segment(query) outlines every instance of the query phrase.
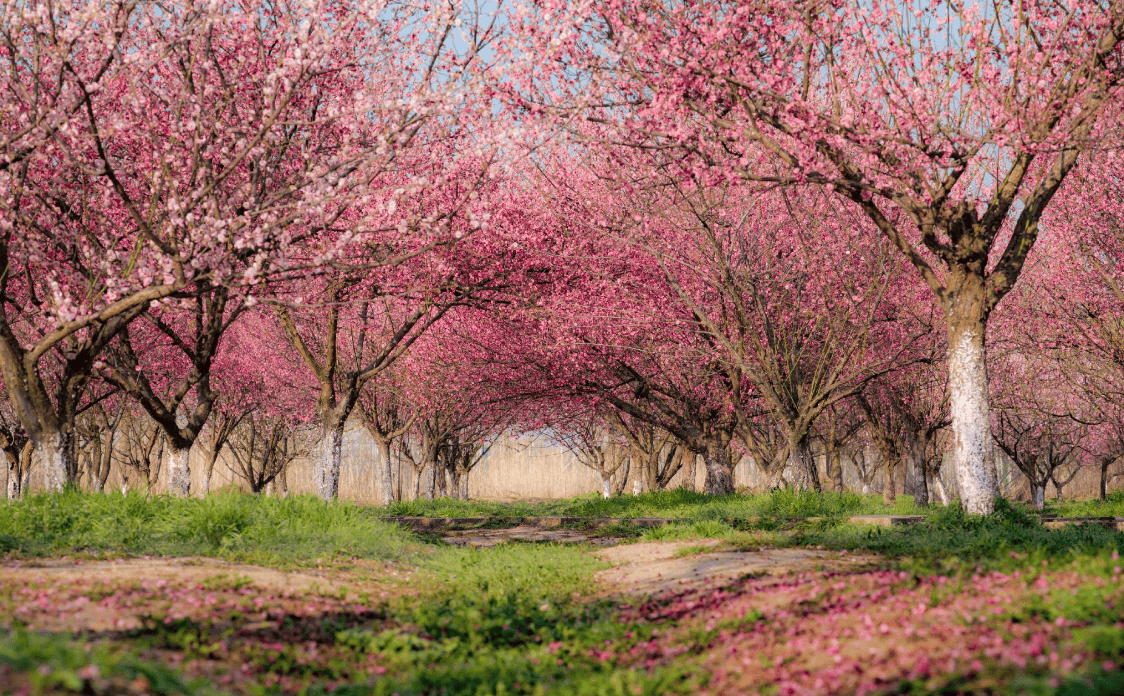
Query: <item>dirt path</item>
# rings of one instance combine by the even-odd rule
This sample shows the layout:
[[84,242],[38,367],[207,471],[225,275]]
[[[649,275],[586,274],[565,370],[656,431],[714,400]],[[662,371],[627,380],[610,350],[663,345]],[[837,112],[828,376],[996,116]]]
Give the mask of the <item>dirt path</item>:
[[[281,606],[319,596],[350,603],[361,597],[382,598],[417,594],[417,568],[356,559],[349,566],[282,570],[209,558],[132,558],[111,560],[69,559],[65,558],[0,560],[0,605],[11,611],[29,610],[38,629],[61,631],[99,631],[135,628],[160,598],[229,596],[242,601],[249,595],[268,596],[271,603]],[[827,570],[858,570],[875,562],[874,557],[809,549],[761,549],[753,551],[722,550],[720,540],[623,544],[595,551],[596,555],[614,565],[595,576],[607,595],[659,595],[726,585],[745,577],[780,576]],[[578,531],[517,526],[510,529],[449,532],[446,539],[454,544],[486,547],[512,539],[598,545],[617,544],[619,539],[598,538]],[[65,605],[52,606],[66,596]]]
[[716,547],[722,543],[716,539],[680,542],[653,542],[623,545],[596,551],[597,555],[615,566],[597,573],[598,579],[613,593],[636,595],[654,595],[700,588],[733,581],[748,576],[778,576],[817,571],[851,571],[872,565],[877,559],[872,556],[808,549],[761,549],[754,551],[727,551],[721,550],[692,553],[700,547]]

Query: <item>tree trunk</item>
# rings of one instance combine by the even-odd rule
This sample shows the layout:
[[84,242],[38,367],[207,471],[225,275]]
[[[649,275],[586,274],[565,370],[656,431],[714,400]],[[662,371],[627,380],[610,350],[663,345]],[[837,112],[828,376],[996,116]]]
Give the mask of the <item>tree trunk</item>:
[[72,438],[62,432],[45,433],[35,442],[34,451],[43,470],[43,477],[46,490],[50,492],[61,492],[77,469]]
[[206,496],[210,491],[214,467],[218,458],[216,453],[211,453],[208,459],[208,462],[203,471],[203,478],[199,492],[201,497]]
[[985,352],[986,320],[980,316],[978,306],[982,301],[982,287],[979,299],[962,289],[958,299],[967,309],[955,306],[950,309],[949,326],[949,388],[953,442],[953,458],[962,504],[969,513],[987,514],[993,511],[998,488],[993,468],[989,465],[992,443],[990,428],[988,382],[986,371]]
[[684,455],[689,458],[687,467],[686,488],[692,492],[697,491],[697,453],[689,451]]
[[924,506],[929,504],[929,494],[925,470],[925,451],[926,443],[922,434],[914,432],[907,432],[906,436],[907,440],[902,452],[905,459],[904,474],[904,493],[913,497],[916,504]]
[[601,471],[602,485],[602,494],[603,498],[607,499],[612,497],[611,475]]
[[466,471],[461,477],[460,482],[459,499],[467,502],[469,499],[469,472]]
[[710,441],[703,454],[706,471],[706,478],[704,492],[709,495],[721,495],[730,494],[735,491],[731,457],[727,444],[715,441]]
[[168,463],[166,471],[168,493],[173,496],[181,498],[188,497],[190,493],[190,461],[191,447],[179,448],[169,445],[168,450]]
[[445,494],[451,498],[459,498],[461,473],[455,466],[446,470],[448,481],[448,485]]
[[92,479],[97,492],[104,492],[105,488],[111,469],[113,458],[114,436],[114,430],[110,429],[108,435],[108,440],[103,447],[101,454],[101,458],[96,475]]
[[1107,497],[1108,471],[1111,465],[1116,461],[1115,457],[1101,459],[1100,465],[1100,471],[1099,492],[1100,500],[1105,501]]
[[381,500],[383,507],[387,507],[395,501],[392,477],[391,449],[389,440],[383,440],[378,442],[379,456],[380,461],[377,466],[380,486],[381,488]]
[[342,444],[344,429],[344,423],[335,419],[331,419],[326,422],[324,427],[323,446],[315,474],[317,485],[317,493],[324,501],[330,501],[338,498],[341,470]]
[[448,469],[443,467],[437,471],[436,496],[440,498],[448,497],[448,493],[450,481],[449,475],[450,473]]
[[812,452],[806,438],[791,444],[789,452],[789,464],[793,473],[794,487],[798,490],[803,489],[821,491],[822,487],[817,466]]
[[896,484],[897,462],[896,458],[890,457],[884,457],[884,466],[885,470],[883,486],[883,501],[885,505],[893,505],[896,501]]
[[288,497],[288,485],[287,480],[288,472],[288,468],[286,465],[279,473],[276,479],[277,485],[277,490],[279,497],[284,498]]
[[642,476],[638,477],[634,483],[634,493],[638,492],[635,484],[641,484],[641,487],[649,491],[655,491],[660,489],[659,478],[659,463],[662,452],[658,450],[650,453],[641,460],[644,462],[642,469]]
[[8,463],[7,500],[19,500],[21,493],[21,478],[22,472],[19,466],[18,458],[10,458]]
[[827,469],[827,475],[831,480],[836,493],[841,493],[844,491],[844,485],[841,450],[838,446],[831,444],[825,448],[825,454]]
[[935,487],[940,498],[942,505],[947,506],[949,502],[942,480],[938,475],[934,480]]
[[436,478],[438,469],[437,465],[432,463],[426,468],[425,479],[425,499],[431,501],[435,498],[435,494]]
[[1045,503],[1045,485],[1038,485],[1033,481],[1029,481],[1031,501],[1035,509],[1043,510]]
[[623,474],[621,470],[622,468],[620,465],[616,470],[618,477],[617,483],[614,489],[614,495],[621,495],[623,492],[630,474],[631,463],[631,459],[625,459],[623,466]]

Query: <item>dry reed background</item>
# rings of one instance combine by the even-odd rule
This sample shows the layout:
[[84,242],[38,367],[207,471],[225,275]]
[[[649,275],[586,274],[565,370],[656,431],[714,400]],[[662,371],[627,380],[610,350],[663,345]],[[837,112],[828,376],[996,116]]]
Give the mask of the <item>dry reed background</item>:
[[[601,490],[600,475],[580,463],[572,453],[542,437],[501,437],[471,473],[469,487],[470,498],[501,501],[566,498]],[[340,491],[341,499],[372,504],[382,499],[375,466],[380,455],[375,444],[361,427],[348,427],[345,436]],[[309,456],[293,461],[286,472],[289,493],[313,493],[313,462],[317,452],[313,451]],[[1063,490],[1066,498],[1095,497],[1098,490],[1098,472],[1085,468]],[[225,451],[216,464],[211,481],[211,490],[227,487],[246,488],[233,471],[231,458]],[[1026,478],[1011,466],[1001,462],[999,472],[1007,498],[1027,498]],[[393,482],[400,499],[412,499],[415,489],[415,477],[409,466],[393,462]],[[743,458],[735,468],[735,483],[740,488],[756,490],[761,480],[751,459]],[[192,456],[192,492],[198,494],[203,482],[204,451],[198,446]],[[849,490],[861,491],[862,485],[853,462],[843,459],[844,481]],[[125,484],[122,465],[115,462],[107,484],[107,490],[121,490]],[[955,478],[949,466],[944,469],[941,478],[950,499],[958,494]],[[31,491],[42,490],[41,469],[33,465],[29,482]],[[623,489],[626,493],[634,491],[640,473],[633,469]],[[151,493],[160,494],[166,489],[162,467]],[[870,487],[870,493],[882,492],[883,473],[879,471]],[[696,488],[700,490],[704,482],[704,469],[700,460],[696,469]],[[672,480],[670,488],[685,484],[685,469]],[[128,487],[140,488],[134,472]],[[4,470],[0,477],[6,490],[8,472]],[[869,459],[878,456],[872,449],[867,452]],[[1051,485],[1047,492],[1048,497],[1056,493]]]

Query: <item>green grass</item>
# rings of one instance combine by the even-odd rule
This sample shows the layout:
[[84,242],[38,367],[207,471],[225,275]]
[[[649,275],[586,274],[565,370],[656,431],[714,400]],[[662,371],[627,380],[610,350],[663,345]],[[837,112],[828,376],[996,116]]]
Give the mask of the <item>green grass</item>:
[[[308,497],[283,499],[234,494],[187,500],[70,493],[0,504],[0,545],[23,554],[69,553],[82,550],[179,555],[220,555],[298,564],[338,555],[404,560],[418,567],[415,598],[402,597],[363,616],[333,615],[330,631],[291,637],[280,652],[217,624],[153,623],[167,633],[162,648],[188,653],[192,645],[231,639],[221,655],[233,665],[252,664],[261,674],[302,674],[301,693],[498,695],[503,694],[689,694],[705,689],[708,676],[690,657],[649,667],[630,658],[670,626],[623,613],[612,601],[591,599],[594,572],[607,565],[581,546],[512,542],[481,550],[427,543],[374,517],[370,509]],[[778,493],[710,498],[681,490],[605,501],[590,496],[558,503],[557,515],[680,517],[681,524],[638,530],[641,541],[721,539],[734,546],[809,545],[882,553],[905,568],[968,576],[983,568],[1004,569],[1069,564],[1085,578],[1115,578],[1124,535],[1095,525],[1049,530],[1026,507],[1001,501],[995,514],[985,517],[964,514],[959,508],[932,508],[920,524],[885,528],[846,523],[845,516],[883,511],[876,499],[844,495]],[[16,628],[0,641],[0,660],[35,687],[53,693],[118,693],[120,685],[143,675],[151,693],[203,694],[203,688],[162,666],[147,666],[144,636],[78,644],[64,637],[32,634]],[[1056,615],[1091,623],[1078,637],[1107,658],[1122,654],[1124,637],[1111,604],[1116,583],[1053,593],[1012,610],[1015,620],[1049,621]],[[1098,689],[1103,673],[1064,680],[1058,689],[1034,682],[1045,693],[1114,693]],[[218,593],[243,590],[240,578],[222,577],[199,590]],[[296,659],[310,640],[324,653],[318,660]],[[717,638],[708,630],[690,649],[708,650]],[[373,662],[388,671],[372,681],[365,668]],[[280,693],[281,687],[262,682],[253,693]],[[465,504],[436,500],[429,509]],[[918,511],[907,500],[894,512]],[[761,518],[738,525],[724,519]],[[508,516],[513,506],[490,506]]]
[[905,559],[928,571],[961,567],[965,564],[997,569],[1016,568],[1045,561],[1050,565],[1068,564],[1077,559],[1124,551],[1124,534],[1095,524],[1080,526],[1071,525],[1058,529],[1047,529],[1033,512],[1024,506],[1000,499],[994,513],[985,517],[965,513],[958,507],[938,508],[929,512],[924,521],[911,525],[880,527],[858,524],[810,525],[789,535],[784,543],[796,546],[820,545],[826,548],[874,552],[896,559]]
[[596,494],[583,495],[571,499],[533,503],[498,503],[444,499],[429,501],[423,500],[393,503],[384,514],[432,517],[472,517],[491,516],[508,517],[555,516],[629,518],[657,517],[702,520],[721,520],[754,517],[832,517],[871,514],[923,514],[925,509],[915,504],[911,496],[899,496],[895,505],[885,506],[880,496],[863,496],[853,493],[799,492],[783,489],[767,493],[712,496],[683,489],[620,496],[606,499]]
[[1124,491],[1117,491],[1108,495],[1105,501],[1094,499],[1062,501],[1048,501],[1045,512],[1062,517],[1109,516],[1124,517]]
[[[597,656],[607,645],[620,652],[656,635],[652,627],[620,622],[616,606],[607,602],[577,603],[567,600],[543,603],[536,584],[526,584],[518,591],[495,594],[453,594],[438,602],[427,602],[392,615],[400,628],[378,631],[360,628],[337,632],[337,643],[361,655],[372,654],[396,676],[368,685],[345,686],[330,691],[334,694],[446,694],[450,696],[472,696],[523,693],[567,695],[601,694],[624,695],[696,694],[707,678],[685,664],[648,669],[616,665]],[[307,693],[316,694],[327,692],[313,689]]]
[[396,526],[373,518],[357,505],[341,502],[326,503],[312,496],[282,498],[226,493],[200,498],[179,499],[163,496],[147,497],[142,494],[95,494],[70,491],[58,495],[38,494],[21,501],[0,503],[0,552],[16,552],[31,556],[79,552],[111,552],[176,556],[220,556],[268,564],[311,563],[339,556],[390,560],[407,558],[422,548],[414,536]]
[[536,600],[546,601],[586,594],[593,586],[593,572],[609,566],[576,545],[512,543],[476,550],[465,547],[438,547],[431,556],[421,562],[421,567],[430,573],[432,581],[442,595],[498,597],[517,592]]
[[723,522],[714,520],[704,520],[704,521],[684,523],[646,529],[640,536],[640,541],[680,541],[702,539],[740,540],[748,535]]
[[200,682],[185,681],[169,668],[140,658],[129,652],[122,654],[103,645],[88,647],[60,635],[45,635],[31,632],[15,627],[0,642],[0,664],[24,676],[35,693],[129,693],[129,686],[141,679],[146,683],[145,692],[156,695],[204,696],[217,693]]

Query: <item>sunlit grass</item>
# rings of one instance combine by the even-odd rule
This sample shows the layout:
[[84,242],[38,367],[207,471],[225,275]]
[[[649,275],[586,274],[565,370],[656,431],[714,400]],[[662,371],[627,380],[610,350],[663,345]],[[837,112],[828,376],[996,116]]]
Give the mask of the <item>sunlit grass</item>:
[[344,502],[326,503],[310,495],[281,498],[226,492],[201,499],[114,493],[100,494],[69,491],[59,494],[37,494],[20,501],[0,503],[0,552],[17,552],[31,556],[78,552],[140,554],[175,556],[220,556],[269,564],[308,563],[339,556],[386,560],[402,559],[416,553],[422,547],[415,536],[397,526],[374,518],[357,505]]
[[523,502],[503,503],[441,499],[430,501],[421,500],[393,503],[384,513],[388,515],[439,517],[478,517],[487,516],[506,517],[561,516],[600,518],[661,518],[726,520],[756,517],[832,517],[871,514],[922,514],[927,509],[915,504],[911,496],[898,496],[895,504],[887,507],[880,496],[867,496],[851,493],[780,490],[764,493],[713,496],[684,489],[675,489],[636,495],[623,495],[606,499],[593,493],[569,499],[531,503]]

